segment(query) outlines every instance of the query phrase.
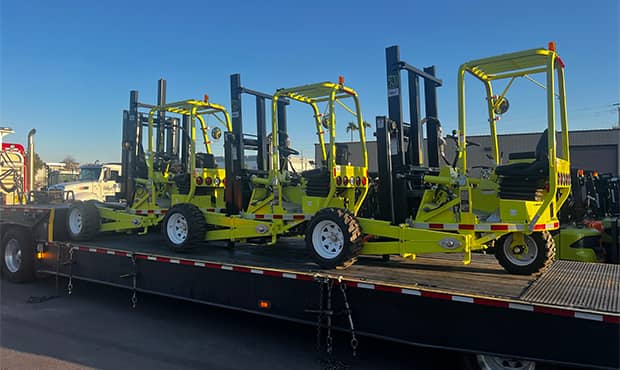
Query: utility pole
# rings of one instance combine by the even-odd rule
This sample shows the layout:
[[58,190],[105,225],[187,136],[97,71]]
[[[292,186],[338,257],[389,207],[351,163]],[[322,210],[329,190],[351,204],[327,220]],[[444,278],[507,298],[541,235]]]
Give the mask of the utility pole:
[[616,103],[611,105],[617,107],[618,116],[617,127],[619,127],[620,129],[620,103]]

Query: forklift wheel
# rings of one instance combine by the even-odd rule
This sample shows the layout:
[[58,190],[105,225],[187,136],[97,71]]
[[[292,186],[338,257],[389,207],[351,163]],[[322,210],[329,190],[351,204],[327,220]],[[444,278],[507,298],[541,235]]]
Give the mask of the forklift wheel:
[[334,268],[345,264],[357,256],[361,248],[360,242],[361,238],[361,230],[359,225],[353,214],[347,210],[332,208],[328,208],[318,212],[312,220],[307,230],[305,239],[306,245],[317,264],[326,269]]
[[166,214],[162,227],[162,233],[170,249],[176,252],[183,252],[188,251],[191,247],[191,243],[197,241],[203,241],[206,233],[206,225],[203,213],[195,205],[189,204],[178,204],[171,208]]
[[89,202],[76,202],[71,205],[67,213],[67,229],[70,239],[76,241],[86,241],[91,239],[98,233],[100,225],[100,218],[98,209],[94,202],[87,201]]
[[1,271],[3,276],[10,281],[18,283],[31,282],[35,277],[35,262],[34,243],[26,229],[19,229],[15,228],[6,232],[2,240],[0,248],[2,260],[1,261]]
[[554,240],[549,232],[546,231],[542,232],[538,232],[523,236],[525,245],[519,245],[513,244],[513,234],[508,234],[501,237],[495,244],[495,255],[498,261],[509,273],[523,275],[529,275],[546,271],[555,259],[555,244]]

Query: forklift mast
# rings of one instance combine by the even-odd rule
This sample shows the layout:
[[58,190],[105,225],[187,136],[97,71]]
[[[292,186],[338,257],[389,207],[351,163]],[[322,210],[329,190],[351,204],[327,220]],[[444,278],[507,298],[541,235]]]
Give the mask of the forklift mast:
[[[225,134],[225,163],[226,173],[235,175],[227,175],[227,181],[225,195],[228,213],[237,213],[243,208],[244,202],[243,182],[245,180],[241,174],[248,169],[245,156],[245,150],[251,150],[256,151],[256,171],[269,171],[269,158],[266,128],[266,100],[272,100],[272,95],[243,87],[241,83],[240,74],[232,74],[230,78],[231,98],[231,118],[233,131]],[[242,98],[243,94],[254,96],[256,100],[256,135],[245,134],[243,127]],[[278,119],[279,125],[278,129],[279,139],[286,141],[287,135],[286,108],[288,101],[278,101]]]
[[[410,214],[410,207],[394,207],[394,205],[408,204],[411,191],[409,184],[412,172],[425,173],[435,170],[439,167],[439,127],[436,88],[442,85],[442,81],[435,77],[435,67],[431,66],[420,70],[401,60],[399,46],[386,47],[386,60],[388,107],[388,117],[377,117],[376,126],[379,185],[381,189],[379,193],[379,218],[396,224],[403,223]],[[407,71],[407,75],[410,122],[405,123],[403,112],[403,92],[401,74],[402,69]],[[424,82],[425,119],[421,120],[420,105],[420,77]],[[426,122],[427,148],[427,158],[425,167],[423,151],[423,122]]]
[[[135,188],[134,178],[140,177],[144,151],[142,146],[143,128],[148,126],[148,112],[141,111],[141,109],[153,109],[154,105],[139,102],[139,94],[137,90],[130,90],[129,109],[123,111],[122,148],[121,165],[122,174],[120,198],[125,199],[131,204]],[[156,151],[167,155],[171,158],[178,158],[181,153],[181,163],[188,168],[187,149],[190,144],[186,134],[181,138],[178,118],[167,118],[164,111],[158,111],[154,121],[156,130],[155,135]],[[166,104],[166,80],[160,79],[158,82],[157,107]],[[183,116],[183,129],[189,129],[189,116]]]

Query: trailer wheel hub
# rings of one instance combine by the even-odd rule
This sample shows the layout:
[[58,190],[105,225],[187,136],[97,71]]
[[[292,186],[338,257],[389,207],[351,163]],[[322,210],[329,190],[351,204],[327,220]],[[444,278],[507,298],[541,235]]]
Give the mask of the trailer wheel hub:
[[332,259],[338,256],[342,252],[344,245],[344,235],[338,224],[330,220],[323,220],[314,227],[312,234],[312,243],[315,250],[321,257],[328,259]]
[[188,234],[188,224],[186,219],[181,213],[175,213],[170,215],[167,223],[167,233],[170,240],[171,241],[176,244],[181,244],[185,242],[187,238]]
[[513,264],[517,266],[527,266],[538,257],[538,252],[535,240],[529,235],[524,235],[524,243],[515,244],[513,235],[509,235],[504,241],[502,246],[507,259]]
[[4,256],[6,268],[12,273],[18,272],[20,270],[22,262],[22,254],[21,249],[17,240],[11,238],[8,242],[5,248]]

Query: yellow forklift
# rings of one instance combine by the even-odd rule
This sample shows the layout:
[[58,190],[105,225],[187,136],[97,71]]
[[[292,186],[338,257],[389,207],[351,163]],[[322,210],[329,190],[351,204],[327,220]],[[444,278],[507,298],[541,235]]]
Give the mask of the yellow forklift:
[[[443,252],[463,254],[463,263],[470,263],[472,251],[486,249],[495,242],[499,262],[511,273],[528,274],[543,271],[554,258],[554,243],[548,231],[559,228],[556,212],[567,198],[570,187],[570,172],[563,64],[553,47],[546,49],[535,49],[472,61],[463,64],[459,70],[459,127],[454,136],[458,146],[456,161],[437,168],[416,166],[406,162],[390,171],[393,182],[373,195],[386,194],[390,197],[386,204],[377,200],[379,207],[390,207],[392,219],[378,216],[357,217],[369,191],[368,164],[364,124],[358,94],[340,78],[338,82],[324,82],[277,90],[272,97],[272,132],[269,151],[269,168],[264,171],[225,173],[227,179],[233,178],[250,190],[250,196],[241,199],[243,192],[227,193],[226,210],[214,209],[207,199],[196,196],[196,183],[204,179],[204,172],[195,173],[195,135],[191,135],[189,163],[189,193],[182,194],[178,183],[171,181],[167,167],[153,168],[157,154],[149,144],[146,177],[135,179],[143,191],[135,192],[133,205],[120,211],[99,206],[100,230],[146,229],[161,222],[163,235],[172,250],[185,251],[196,241],[219,241],[238,242],[259,240],[274,245],[281,236],[305,236],[306,244],[316,263],[325,269],[351,264],[358,254],[385,255],[395,254],[413,258],[418,254]],[[517,163],[500,165],[495,118],[508,109],[507,91],[518,77],[544,74],[547,84],[547,125],[534,155]],[[491,179],[477,178],[468,175],[464,83],[466,73],[482,81],[487,93],[487,106],[496,170]],[[289,166],[288,157],[297,154],[282,134],[278,102],[285,99],[289,102],[306,104],[310,109],[321,154],[321,164],[317,169],[299,173]],[[336,106],[341,106],[353,116],[359,130],[361,162],[355,165],[339,161],[336,143]],[[200,113],[223,112],[222,107],[195,100],[156,106],[150,110],[148,138],[152,138],[152,115],[158,111],[178,112],[196,119]],[[377,117],[377,133],[392,143],[392,133],[403,131],[403,123],[384,117]],[[559,155],[556,149],[556,93],[559,98],[560,125],[563,149]],[[506,79],[510,82],[500,95],[493,95],[493,82]],[[412,70],[414,76],[430,79],[430,73],[421,73],[406,64],[398,63],[397,67]],[[226,154],[239,152],[232,147],[240,140],[227,140]],[[428,116],[425,120],[439,128],[437,116]],[[136,211],[137,199],[141,207],[147,206],[139,216]],[[396,89],[394,79],[388,78],[389,88]],[[234,161],[238,155],[226,155],[225,161]],[[81,237],[80,229],[71,235]],[[409,128],[409,135],[420,131]],[[352,100],[354,107],[346,106]]]

